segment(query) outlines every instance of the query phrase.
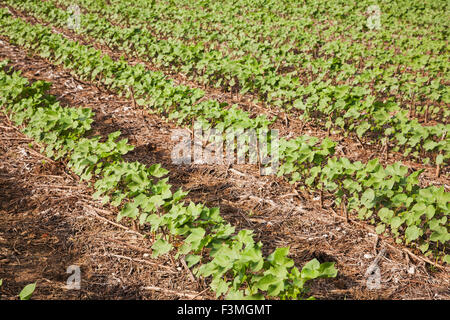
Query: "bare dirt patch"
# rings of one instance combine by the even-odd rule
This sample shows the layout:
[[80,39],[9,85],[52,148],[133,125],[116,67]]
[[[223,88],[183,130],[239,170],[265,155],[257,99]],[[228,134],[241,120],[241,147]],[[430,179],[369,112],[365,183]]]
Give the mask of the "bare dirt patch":
[[[170,171],[170,182],[176,187],[190,190],[189,199],[220,207],[222,215],[239,228],[252,228],[263,243],[268,253],[276,247],[290,245],[292,256],[300,267],[314,257],[322,262],[335,260],[339,273],[337,278],[312,282],[311,294],[319,298],[338,299],[450,299],[450,281],[447,270],[433,269],[388,239],[380,238],[356,221],[349,223],[330,209],[330,201],[325,201],[325,209],[320,208],[314,194],[297,191],[284,180],[271,177],[259,177],[257,168],[251,165],[219,166],[177,166],[170,161],[170,154],[175,142],[170,140],[170,131],[174,126],[153,115],[133,107],[131,102],[88,83],[81,82],[69,74],[39,58],[27,56],[16,47],[5,45],[0,50],[0,57],[9,57],[16,69],[23,70],[25,76],[33,80],[45,80],[53,82],[52,92],[62,103],[77,107],[91,107],[96,114],[94,131],[103,135],[118,130],[137,148],[126,157],[131,161],[137,160],[147,164],[160,163]],[[204,281],[192,281],[190,273],[178,262],[166,257],[157,260],[149,259],[151,242],[130,229],[129,225],[114,226],[115,210],[103,207],[90,198],[91,190],[66,171],[64,164],[49,161],[28,147],[30,141],[16,132],[3,117],[0,126],[0,211],[0,244],[6,255],[0,259],[0,278],[4,279],[3,298],[14,298],[23,286],[29,282],[38,281],[38,288],[34,297],[44,299],[142,299],[212,298]],[[365,271],[384,247],[386,250],[379,263],[381,271],[381,289],[367,290]],[[84,284],[79,292],[65,290],[66,267],[73,264],[81,265]]]

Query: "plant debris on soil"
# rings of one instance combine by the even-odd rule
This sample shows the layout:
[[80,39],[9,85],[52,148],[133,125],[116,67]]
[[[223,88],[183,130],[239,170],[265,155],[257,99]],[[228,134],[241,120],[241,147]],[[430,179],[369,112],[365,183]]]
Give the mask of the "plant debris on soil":
[[[299,266],[316,257],[320,262],[334,261],[339,272],[335,279],[318,280],[310,284],[311,294],[317,298],[336,299],[450,299],[450,280],[447,269],[435,267],[404,247],[395,244],[393,240],[376,235],[372,228],[355,221],[349,221],[332,210],[331,201],[326,199],[323,210],[315,199],[316,195],[298,191],[283,179],[270,176],[260,177],[256,167],[249,165],[213,165],[177,166],[170,161],[170,154],[175,142],[170,140],[170,132],[175,126],[137,108],[129,101],[94,85],[80,81],[65,71],[38,57],[30,56],[3,40],[0,49],[0,58],[8,58],[15,69],[31,80],[45,80],[53,83],[51,91],[63,105],[92,108],[96,115],[94,131],[103,135],[119,130],[136,148],[126,156],[127,160],[148,164],[159,163],[170,170],[169,181],[175,187],[190,191],[188,199],[219,207],[223,216],[239,229],[248,228],[255,230],[257,240],[263,242],[267,253],[280,246],[289,246],[292,257]],[[0,116],[0,277],[3,281],[1,299],[15,299],[22,288],[29,283],[38,282],[33,299],[215,299],[204,280],[196,280],[186,266],[171,257],[151,259],[151,239],[145,238],[136,226],[115,222],[116,210],[91,199],[92,188],[68,171],[63,163],[52,161],[39,153],[39,148],[8,121],[6,117]],[[378,256],[381,273],[381,288],[372,290],[367,287],[366,271]],[[81,270],[81,290],[71,290],[66,287],[70,273],[66,273],[70,266],[79,266]]]

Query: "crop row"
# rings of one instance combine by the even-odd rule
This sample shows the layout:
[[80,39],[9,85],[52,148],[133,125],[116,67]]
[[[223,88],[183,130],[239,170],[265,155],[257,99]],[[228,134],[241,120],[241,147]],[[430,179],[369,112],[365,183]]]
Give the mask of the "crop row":
[[[76,2],[91,12],[96,12],[104,15],[110,19],[125,24],[132,24],[141,28],[152,30],[154,34],[159,34],[166,38],[187,39],[196,38],[209,48],[218,47],[224,53],[228,53],[233,56],[240,57],[244,54],[251,54],[259,58],[263,52],[272,59],[278,59],[281,53],[280,61],[294,61],[289,55],[286,60],[283,54],[297,48],[301,51],[315,45],[316,41],[305,41],[299,42],[299,39],[305,40],[305,33],[318,37],[335,33],[339,35],[350,32],[347,27],[354,25],[345,21],[330,21],[325,8],[315,13],[312,6],[307,5],[291,10],[284,8],[285,12],[289,12],[289,20],[270,13],[267,6],[251,6],[249,1],[244,1],[228,3],[212,1],[190,1],[173,3],[167,2],[156,2],[144,0],[134,1],[102,1],[80,0]],[[413,40],[409,34],[400,38],[397,48],[402,51],[424,52],[423,48],[416,48],[417,43],[408,43]],[[362,37],[357,37],[353,34],[348,38],[354,41],[362,38],[369,43],[371,38],[383,37],[377,33],[373,34],[359,31]],[[397,26],[397,30],[390,30],[394,25],[390,20],[384,28],[391,33],[405,30],[405,24],[401,22],[401,27]],[[441,46],[446,43],[437,42],[434,46],[430,45],[430,49],[433,55],[439,54]],[[321,37],[322,44],[333,42],[332,37],[326,38]],[[271,52],[272,48],[277,48],[285,46],[282,52]],[[74,4],[66,0],[55,0],[60,3]],[[249,3],[249,8],[243,10],[240,6]],[[364,58],[370,57],[366,52],[362,52]],[[289,7],[293,9],[296,5],[290,2]],[[350,42],[341,37],[338,41]],[[358,21],[358,25],[364,25],[364,21]],[[445,61],[442,57],[435,57],[440,60]],[[428,28],[421,31],[429,32]],[[325,14],[320,19],[319,14]],[[445,30],[440,30],[439,36]],[[327,1],[320,4],[327,5]],[[316,26],[313,22],[320,22]],[[398,59],[408,58],[403,56]]]
[[[348,27],[358,28],[365,23],[366,17],[362,14],[371,3],[367,1],[329,1],[321,0],[300,2],[296,1],[284,1],[268,0],[263,3],[257,0],[231,0],[218,2],[213,0],[181,0],[176,3],[165,1],[137,0],[134,7],[148,14],[148,24],[156,24],[160,31],[170,35],[178,29],[169,23],[175,20],[181,23],[188,20],[187,16],[190,12],[194,21],[200,14],[205,24],[198,24],[201,39],[209,40],[205,31],[209,27],[209,31],[214,35],[219,32],[228,33],[232,27],[232,32],[245,31],[246,26],[237,25],[245,23],[253,27],[263,24],[279,23],[279,27],[285,24],[295,25],[295,21],[303,20],[307,26],[313,22],[332,24],[339,21],[347,32],[354,31]],[[448,4],[444,1],[436,0],[421,4],[412,3],[408,0],[404,0],[391,3],[378,3],[383,15],[383,22],[391,33],[403,33],[415,30],[417,34],[431,36],[444,36],[448,23],[444,12]],[[110,0],[108,4],[128,6],[132,3],[132,0]],[[188,30],[183,24],[183,34],[191,38],[195,37],[193,30]],[[293,38],[298,35],[296,29],[289,36]],[[97,1],[98,6],[104,5],[106,1]],[[414,27],[425,25],[427,27],[418,29]],[[220,15],[213,16],[213,13],[220,13]],[[210,25],[211,22],[222,23]],[[86,0],[82,0],[77,3],[82,3]],[[307,31],[315,31],[313,28]]]
[[[327,115],[326,127],[340,128],[344,133],[348,130],[357,134],[361,139],[370,133],[384,148],[388,148],[389,142],[395,143],[393,150],[398,151],[402,150],[405,156],[411,155],[424,158],[424,162],[432,161],[439,166],[450,160],[450,139],[447,135],[450,125],[438,124],[434,126],[423,126],[415,119],[409,119],[407,110],[403,110],[399,105],[391,101],[383,103],[370,96],[363,100],[367,92],[364,88],[358,87],[352,88],[346,85],[340,86],[331,86],[326,82],[314,82],[301,90],[297,87],[297,92],[303,92],[304,96],[308,96],[305,103],[299,99],[294,102],[295,107],[303,111],[302,117],[306,120],[311,117],[319,119]],[[83,17],[83,32],[100,41],[106,41],[108,45],[125,51],[147,61],[152,60],[153,52],[159,52],[160,59],[166,59],[168,63],[180,59],[158,41],[147,37],[143,32],[136,29],[122,29],[112,25],[97,16],[87,15]],[[63,27],[66,23],[69,13],[54,6],[48,2],[44,5],[39,1],[28,1],[20,6],[40,18]],[[224,69],[226,64],[222,60],[216,64],[203,62],[210,67],[216,65]],[[153,101],[139,100],[144,104],[152,106]],[[217,74],[223,74],[221,70],[217,69]],[[14,1],[14,6],[19,6],[18,2]],[[383,139],[378,139],[381,134]]]
[[304,298],[305,290],[304,285],[306,281],[321,277],[335,277],[337,272],[333,263],[320,263],[316,260],[312,260],[299,271],[288,256],[289,248],[278,248],[265,259],[262,254],[262,242],[255,243],[252,230],[240,230],[239,232],[222,218],[218,208],[208,208],[201,204],[186,203],[183,199],[187,193],[180,189],[173,193],[167,178],[162,178],[169,172],[157,164],[148,167],[138,162],[128,163],[121,157],[134,148],[124,139],[118,141],[121,132],[110,133],[106,139],[99,136],[88,138],[94,114],[91,109],[63,107],[57,102],[55,97],[46,93],[52,84],[40,81],[31,84],[17,72],[11,73],[6,67],[8,62],[4,61],[0,63],[0,104],[16,125],[22,127],[24,133],[43,146],[42,151],[54,159],[65,160],[69,168],[84,180],[94,181],[94,198],[102,198],[103,202],[121,208],[117,221],[125,217],[151,225],[151,231],[156,239],[152,246],[152,257],[170,253],[176,253],[175,257],[184,259],[197,276],[212,277],[211,287],[219,297],[225,293],[229,299],[244,298],[262,298],[266,295],[288,299]]
[[[448,51],[445,39],[431,39],[430,35],[419,35],[391,30],[392,21],[383,21],[383,29],[376,32],[366,32],[341,20],[330,23],[326,14],[324,19],[311,18],[311,6],[305,6],[288,20],[271,17],[267,18],[265,7],[258,7],[247,16],[238,10],[235,3],[227,5],[204,1],[197,5],[203,9],[184,9],[179,2],[174,8],[170,3],[155,3],[143,0],[133,1],[133,5],[122,1],[104,1],[80,0],[83,10],[106,18],[123,27],[135,28],[149,32],[159,40],[164,39],[176,48],[185,47],[206,52],[213,56],[229,58],[231,62],[226,61],[228,65],[245,70],[248,65],[257,66],[273,79],[263,87],[257,86],[248,89],[246,83],[250,80],[240,77],[230,78],[244,91],[257,91],[265,95],[265,100],[278,104],[292,104],[293,86],[289,86],[290,82],[306,85],[314,79],[331,80],[333,84],[345,82],[361,86],[369,85],[373,95],[382,98],[388,95],[395,96],[397,100],[413,104],[427,112],[426,118],[443,114],[444,120],[449,111],[439,106],[439,101],[449,101],[449,93],[444,84],[449,81],[443,76],[448,68]],[[196,80],[217,83],[217,79],[210,79],[200,70],[189,71],[197,73]],[[182,41],[183,37],[190,34],[205,35],[197,43]],[[72,5],[70,0],[52,0],[67,5]],[[360,14],[356,26],[366,25],[360,18],[365,16]],[[229,79],[224,79],[222,85],[229,86]],[[175,29],[178,37],[166,31]],[[220,31],[211,30],[211,26],[219,26]],[[285,97],[283,90],[287,90],[292,93]],[[254,26],[254,20],[264,20]],[[446,34],[443,29],[437,35]],[[280,76],[275,79],[271,74]],[[411,32],[417,33],[416,28]],[[260,90],[271,89],[266,92]]]
[[[418,180],[421,170],[408,175],[408,168],[398,163],[383,168],[375,159],[366,164],[359,162],[350,162],[347,158],[334,158],[336,143],[328,139],[320,141],[316,138],[302,136],[291,140],[280,139],[279,159],[282,164],[278,172],[278,176],[285,176],[293,182],[301,181],[307,188],[332,193],[337,205],[341,205],[343,212],[358,214],[359,218],[367,220],[377,225],[377,231],[381,233],[390,231],[400,242],[414,242],[426,254],[433,253],[447,261],[446,246],[449,239],[447,217],[449,213],[449,193],[445,192],[443,187],[420,188]],[[93,74],[97,75],[115,74],[112,78],[102,77],[102,83],[108,84],[117,89],[126,90],[127,86],[141,82],[147,92],[153,92],[155,85],[161,85],[163,81],[143,83],[143,79],[150,79],[155,73],[144,71],[139,65],[131,66],[122,61],[114,62],[107,56],[102,56],[96,51],[72,42],[57,34],[52,33],[42,26],[31,26],[18,19],[10,19],[17,28],[10,36],[13,41],[35,50],[39,54],[57,63],[63,63],[66,68],[76,71],[79,76],[94,79]],[[217,109],[217,117],[210,119],[197,113],[199,109],[191,105],[189,99],[184,106],[195,112],[185,114],[191,119],[200,119],[207,128],[216,125],[221,129],[230,128],[230,124],[239,125],[231,128],[256,128],[260,130],[266,130],[268,122],[255,122],[247,116],[244,127],[241,120],[232,118],[240,114],[229,114],[230,109]],[[167,101],[172,101],[179,91],[170,81],[166,80],[165,96],[160,98],[161,104],[157,107],[164,109]],[[170,119],[171,113],[167,110],[162,110]],[[226,113],[228,117],[221,117],[222,113]],[[57,49],[53,52],[49,47]],[[143,71],[143,75],[136,71]]]

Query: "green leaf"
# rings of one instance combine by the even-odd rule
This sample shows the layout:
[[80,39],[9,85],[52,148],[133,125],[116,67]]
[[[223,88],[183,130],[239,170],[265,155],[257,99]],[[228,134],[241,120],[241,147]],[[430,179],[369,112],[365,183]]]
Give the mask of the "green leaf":
[[161,164],[153,164],[149,169],[150,174],[155,177],[158,178],[160,178],[165,175],[168,174],[169,171],[161,167]]
[[243,300],[244,298],[244,293],[240,290],[235,290],[231,289],[227,295],[226,298],[226,300]]
[[336,268],[335,267],[335,263],[333,262],[325,262],[320,265],[319,272],[321,273],[320,277],[327,277],[325,278],[332,277],[336,277],[338,272]]
[[389,209],[384,207],[385,208],[380,209],[378,213],[378,215],[383,222],[388,223],[390,222],[394,214],[394,212],[393,211]]
[[421,235],[421,231],[418,227],[413,225],[414,226],[410,226],[406,229],[405,234],[408,241],[413,241],[420,237]]
[[185,260],[189,268],[193,267],[195,265],[200,262],[201,258],[201,256],[199,255],[187,255],[185,258]]
[[444,262],[448,264],[450,264],[450,255],[445,255],[443,259]]
[[191,233],[185,240],[186,243],[191,244],[194,250],[195,250],[199,249],[197,248],[201,241],[204,237],[206,233],[206,231],[202,228],[197,228],[189,230]]
[[420,246],[419,247],[419,248],[423,254],[424,253],[429,249],[429,243],[425,243],[423,244]]
[[275,285],[281,280],[277,277],[271,274],[268,274],[266,275],[258,281],[257,286],[260,289],[264,291],[267,291],[270,286]]
[[162,239],[158,239],[151,247],[153,251],[152,253],[152,257],[155,258],[156,258],[161,255],[168,253],[172,249],[172,245],[166,241]]
[[366,207],[369,209],[373,207],[374,207],[374,205],[375,193],[373,189],[367,189],[363,194],[361,199],[361,203]]
[[287,258],[287,256],[289,252],[289,248],[288,247],[284,247],[282,248],[278,248],[266,259],[270,262],[275,265],[277,265],[287,267],[291,267],[294,265],[294,261],[291,259]]
[[139,215],[139,211],[136,204],[134,203],[126,203],[122,210],[119,213],[117,217],[117,221],[119,221],[124,217],[130,217],[128,218],[136,219]]
[[391,200],[393,204],[397,207],[399,207],[403,205],[406,205],[407,199],[408,201],[408,196],[405,194],[399,194],[395,196],[394,196]]
[[147,102],[143,99],[141,98],[136,100],[136,104],[140,106],[144,106],[146,103]]
[[19,296],[20,300],[29,300],[34,292],[36,287],[36,283],[32,283],[24,287],[20,293],[19,292]]
[[310,280],[317,278],[330,277],[334,277],[337,275],[337,271],[335,268],[335,263],[328,262],[320,264],[320,263],[317,259],[313,259],[305,265],[302,269],[300,274],[302,279],[305,281]]
[[367,122],[365,122],[363,123],[357,127],[357,128],[356,132],[359,138],[363,138],[362,137],[367,130],[370,129],[370,124]]
[[403,222],[401,218],[399,217],[393,217],[390,222],[391,228],[395,229],[399,228],[402,224]]
[[384,232],[386,228],[385,224],[379,224],[376,228],[377,235],[378,234],[380,234]]
[[211,289],[213,289],[216,293],[216,297],[218,297],[228,292],[229,287],[228,283],[221,278],[215,278],[211,283]]
[[443,243],[445,243],[450,240],[450,235],[447,231],[446,227],[441,227],[443,226],[434,229],[436,230],[431,234],[430,239],[431,241],[435,241],[435,242],[439,241]]

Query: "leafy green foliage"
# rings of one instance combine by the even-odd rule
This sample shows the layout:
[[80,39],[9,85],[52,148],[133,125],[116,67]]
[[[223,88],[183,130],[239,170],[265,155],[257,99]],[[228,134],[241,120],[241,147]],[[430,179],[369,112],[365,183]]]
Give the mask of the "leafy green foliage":
[[[324,33],[331,39],[334,32],[348,33],[348,25],[342,20],[336,25],[310,30],[318,33],[305,38],[304,27],[312,27],[304,19],[305,14],[311,14],[306,6],[296,9],[303,20],[281,18],[269,10],[270,19],[264,21],[263,27],[256,28],[249,20],[244,23],[235,21],[235,3],[229,7],[221,5],[219,10],[226,16],[225,20],[216,21],[215,17],[201,14],[198,19],[215,22],[208,28],[190,24],[191,16],[199,14],[196,5],[187,10],[172,8],[170,4],[158,5],[152,4],[150,10],[146,1],[126,5],[121,1],[108,2],[89,0],[82,0],[81,4],[88,13],[82,16],[83,25],[79,33],[86,34],[113,48],[177,72],[183,71],[204,84],[214,84],[232,92],[238,90],[242,93],[249,91],[259,94],[262,99],[272,104],[301,110],[303,120],[313,120],[328,117],[325,128],[354,132],[360,139],[382,135],[385,139],[369,139],[380,143],[395,142],[394,152],[403,148],[404,157],[412,156],[418,158],[425,155],[438,165],[450,161],[449,125],[443,124],[424,126],[416,119],[411,119],[411,107],[408,111],[400,104],[395,102],[399,91],[409,98],[416,95],[415,88],[424,88],[420,94],[439,103],[442,97],[448,96],[441,84],[442,80],[407,74],[398,81],[401,66],[410,64],[413,57],[431,49],[416,50],[416,42],[409,43],[408,49],[414,51],[407,55],[395,55],[391,50],[386,58],[384,51],[369,49],[359,43],[355,43],[353,34],[348,35],[352,41],[348,42],[333,39],[319,40]],[[60,8],[50,1],[11,1],[10,4],[60,27],[66,27],[68,12]],[[172,95],[163,96],[167,91],[158,89],[149,93],[155,98],[138,97],[137,104],[151,106],[162,112],[173,104]],[[189,21],[181,27],[185,33],[179,33],[180,25],[168,15],[163,28],[152,30],[160,21],[148,24],[148,17],[155,17],[155,5],[158,10],[173,10]],[[194,106],[184,107],[168,112],[170,119],[176,119],[180,123],[187,121],[200,110]],[[431,60],[426,54],[419,65],[424,68],[433,63],[428,74],[445,67],[446,60],[439,55]],[[81,68],[87,78],[94,80],[104,73],[103,66],[93,65]],[[427,117],[439,112],[441,119],[449,115],[448,109],[437,106],[430,109],[427,105]],[[366,42],[375,42],[374,47],[386,38],[372,33],[363,34]],[[180,39],[188,35],[198,37],[198,31],[204,41],[194,44],[186,44]],[[235,32],[226,30],[210,32],[229,20],[231,30],[245,28]],[[116,89],[115,81],[108,78],[115,73],[107,72],[101,79]],[[279,70],[307,70],[311,75],[298,74],[294,71],[280,74]],[[262,43],[258,39],[263,30],[271,41]],[[434,40],[439,44],[431,46],[432,50],[442,50],[444,43]],[[154,34],[169,32],[169,39],[163,40]],[[217,9],[215,3],[202,1],[201,5]],[[303,31],[299,34],[293,29],[298,38],[292,38],[293,25]],[[302,84],[299,78],[309,78],[312,74],[314,79]],[[147,85],[137,82],[138,94]],[[355,78],[351,83],[341,84],[344,78]],[[214,124],[213,112],[207,112],[206,116]],[[235,56],[228,56],[230,48],[240,53]],[[123,86],[130,83],[129,78],[117,83]],[[70,5],[71,1],[59,0],[54,2]],[[252,15],[262,9],[258,7],[247,13]],[[126,74],[141,76],[142,70]],[[217,102],[209,101],[205,105],[219,106]],[[361,55],[360,59],[354,59],[353,51]],[[203,92],[194,92],[193,97],[202,96]],[[292,13],[293,8],[284,6],[284,10]],[[51,57],[51,52],[47,50],[42,54]],[[375,55],[376,60],[364,61]],[[306,49],[300,51],[294,43]],[[116,25],[107,19],[124,25]],[[390,99],[385,99],[387,90]],[[326,2],[319,5],[327,7]],[[223,42],[231,46],[223,46]]]
[[[36,288],[36,283],[31,283],[33,284],[29,284],[24,287],[19,294],[19,299],[22,300],[29,300],[34,292]],[[0,279],[0,288],[3,284],[3,279]]]
[[[102,198],[104,203],[110,203],[121,208],[117,220],[125,218],[139,220],[141,224],[148,223],[156,239],[152,246],[152,257],[168,254],[175,249],[177,258],[185,259],[196,275],[212,278],[211,287],[219,296],[224,295],[228,297],[264,298],[264,295],[286,298],[303,298],[306,294],[304,282],[313,278],[298,280],[299,271],[293,265],[293,261],[287,257],[288,249],[278,249],[266,259],[262,256],[262,244],[254,242],[252,230],[241,230],[236,234],[235,229],[221,217],[218,208],[207,208],[203,204],[185,203],[183,199],[186,193],[179,189],[173,194],[167,178],[162,178],[169,172],[157,164],[148,167],[138,162],[129,163],[123,160],[122,156],[133,149],[125,139],[117,141],[121,132],[111,133],[103,143],[100,137],[86,138],[94,114],[86,109],[65,108],[54,103],[54,98],[45,95],[50,85],[41,83],[31,85],[16,72],[11,75],[0,69],[0,91],[2,95],[2,103],[17,125],[25,126],[24,132],[44,145],[51,158],[63,157],[69,160],[68,164],[82,179],[95,180],[94,187],[96,191],[93,197]],[[323,264],[317,269],[318,273],[313,277],[335,277],[337,272],[331,264]],[[276,289],[257,284],[261,277],[269,275],[277,277]],[[35,288],[34,284],[26,287],[20,295],[21,299],[29,299]],[[15,82],[20,89],[11,94],[7,91]],[[27,108],[20,108],[22,101],[35,101]],[[0,62],[0,68],[6,70],[7,62]],[[52,154],[54,150],[63,152]]]
[[[418,115],[443,120],[449,112],[438,103],[448,103],[448,91],[440,74],[447,69],[448,57],[443,31],[438,26],[431,42],[421,35],[421,44],[411,40],[398,41],[400,47],[414,48],[401,55],[384,48],[394,25],[385,32],[361,32],[363,17],[351,17],[351,25],[344,18],[351,6],[335,8],[332,1],[317,1],[316,7],[297,5],[289,2],[271,1],[262,10],[259,1],[244,0],[219,2],[223,16],[203,12],[199,7],[218,10],[216,1],[191,1],[182,6],[169,2],[159,2],[114,0],[109,1],[81,0],[85,12],[81,32],[114,49],[172,71],[181,72],[198,82],[222,88],[228,92],[255,93],[267,103],[301,113],[301,120],[316,122],[326,117],[325,128],[354,134],[364,141],[376,142],[388,146],[390,142],[406,156],[426,157],[438,165],[446,165],[450,158],[449,124],[427,126],[415,119],[402,103],[409,97]],[[238,232],[221,218],[218,209],[184,202],[185,191],[172,192],[164,170],[158,164],[151,167],[123,161],[122,156],[133,149],[125,139],[117,141],[121,132],[111,134],[105,142],[101,137],[84,138],[92,122],[91,110],[63,108],[44,93],[50,84],[38,82],[28,85],[26,80],[14,73],[0,79],[1,101],[18,125],[26,125],[25,132],[44,145],[46,154],[57,159],[66,157],[72,170],[86,180],[95,180],[95,197],[120,208],[118,220],[126,218],[149,224],[157,239],[152,248],[154,257],[172,252],[187,262],[197,276],[212,277],[211,286],[218,296],[259,299],[265,296],[287,299],[305,298],[304,282],[320,277],[336,276],[334,265],[311,260],[300,272],[288,257],[288,248],[279,248],[264,260],[260,243],[255,243],[250,229]],[[419,171],[411,173],[400,162],[383,168],[376,159],[365,164],[335,157],[336,142],[303,136],[288,140],[281,139],[279,176],[286,176],[293,183],[332,194],[337,205],[375,224],[377,233],[390,233],[400,241],[416,246],[425,254],[434,253],[448,263],[445,249],[449,240],[449,194],[441,187],[419,188]],[[203,90],[176,85],[162,73],[150,71],[142,64],[131,65],[124,59],[117,60],[52,32],[51,28],[26,23],[2,9],[0,13],[0,29],[10,40],[73,72],[85,80],[101,84],[127,97],[131,91],[138,105],[145,106],[180,124],[189,124],[196,119],[205,128],[266,130],[274,120],[265,116],[251,117],[249,113],[214,100],[205,100]],[[55,3],[72,4],[68,0],[48,1],[8,1],[9,4],[56,26],[65,27],[69,14]],[[386,19],[410,17],[398,4],[383,4],[392,14]],[[441,17],[427,5],[416,9],[429,14],[426,21]],[[414,104],[414,96],[431,99],[431,108]],[[375,49],[369,49],[354,40],[356,32]],[[263,23],[263,27],[240,18],[245,15]],[[352,40],[330,38],[339,31]],[[173,17],[190,18],[182,23]],[[324,13],[332,16],[330,20],[321,18]],[[196,20],[208,22],[196,25]],[[411,73],[404,65],[411,66]]]
[[20,300],[29,300],[34,292],[36,287],[36,283],[31,283],[33,284],[29,284],[23,288],[19,295]]

